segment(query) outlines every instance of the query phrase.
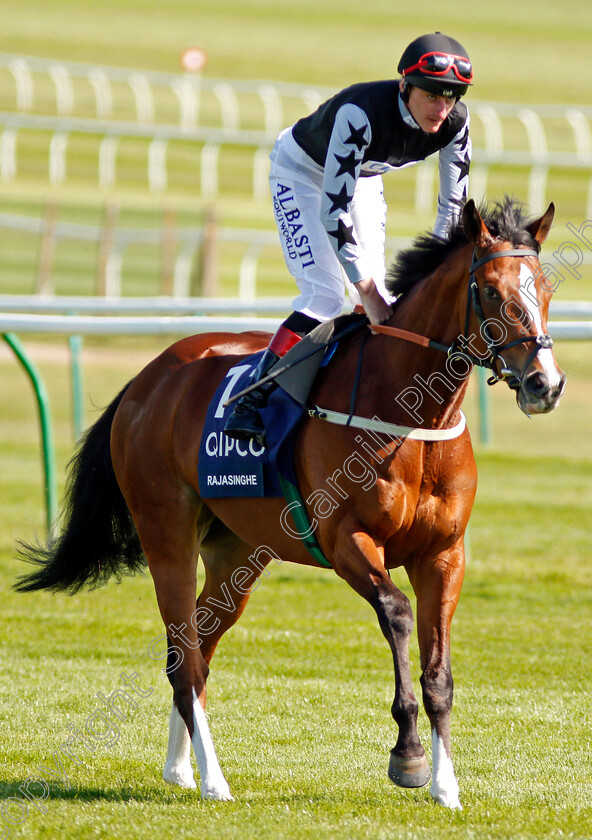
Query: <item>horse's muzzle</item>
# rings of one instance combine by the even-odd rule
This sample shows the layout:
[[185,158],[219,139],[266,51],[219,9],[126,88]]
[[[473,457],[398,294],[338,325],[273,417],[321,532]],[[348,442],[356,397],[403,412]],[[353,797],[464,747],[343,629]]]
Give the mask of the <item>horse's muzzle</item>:
[[566,379],[565,373],[558,367],[556,376],[551,383],[548,374],[541,370],[532,371],[523,378],[520,387],[517,391],[517,404],[526,415],[547,413],[556,408],[565,389]]

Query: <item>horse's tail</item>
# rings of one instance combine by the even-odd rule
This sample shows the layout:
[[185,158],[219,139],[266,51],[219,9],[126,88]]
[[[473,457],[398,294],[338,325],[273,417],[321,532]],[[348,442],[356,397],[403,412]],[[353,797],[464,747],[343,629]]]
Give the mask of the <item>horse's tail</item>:
[[87,584],[90,589],[104,584],[114,574],[119,580],[124,573],[134,573],[145,564],[136,530],[115,476],[110,451],[110,435],[114,416],[128,386],[126,386],[111,403],[98,420],[84,435],[68,467],[65,504],[62,512],[63,528],[59,537],[49,540],[47,546],[20,543],[19,558],[38,565],[34,571],[21,577],[14,588],[21,592],[46,589],[74,594]]

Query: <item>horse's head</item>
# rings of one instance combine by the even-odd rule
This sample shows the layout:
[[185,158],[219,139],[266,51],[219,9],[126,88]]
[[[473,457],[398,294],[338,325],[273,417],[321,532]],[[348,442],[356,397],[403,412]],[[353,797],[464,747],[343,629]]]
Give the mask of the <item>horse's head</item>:
[[519,407],[527,415],[549,412],[557,405],[564,389],[566,376],[554,359],[551,339],[547,333],[547,320],[551,291],[539,263],[538,252],[550,229],[554,215],[554,204],[550,205],[542,217],[526,224],[510,239],[503,234],[494,235],[484,222],[473,201],[469,199],[463,211],[463,225],[468,238],[475,243],[465,326],[465,340],[477,320],[477,342],[485,342],[489,356],[489,362],[494,374],[491,381],[504,380],[515,390]]

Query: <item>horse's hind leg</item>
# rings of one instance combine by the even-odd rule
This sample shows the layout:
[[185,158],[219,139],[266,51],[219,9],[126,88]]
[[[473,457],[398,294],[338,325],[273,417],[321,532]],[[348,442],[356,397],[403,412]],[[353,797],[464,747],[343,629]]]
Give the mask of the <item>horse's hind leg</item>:
[[217,519],[210,528],[201,548],[201,556],[205,566],[206,576],[204,586],[197,603],[198,612],[203,610],[208,619],[208,626],[201,631],[200,636],[202,643],[201,651],[206,663],[210,663],[217,645],[223,634],[233,626],[242,614],[252,592],[259,586],[258,579],[271,559],[269,552],[254,552],[252,548],[233,533]]
[[[173,688],[175,706],[188,731],[195,753],[200,774],[201,792],[204,798],[221,800],[232,799],[229,788],[220,768],[205,714],[206,684],[209,669],[200,649],[196,611],[196,569],[198,554],[199,515],[203,509],[200,501],[193,491],[187,488],[167,488],[169,492],[165,492],[160,484],[158,504],[135,503],[133,489],[128,495],[128,502],[154,582],[159,607],[169,642],[169,658],[167,674]],[[177,750],[186,748],[187,741],[174,711],[171,717],[177,737]],[[191,783],[187,773],[187,762],[181,762],[181,778]]]
[[188,729],[173,700],[171,710],[169,722],[169,733],[167,755],[163,772],[163,778],[167,783],[193,789],[197,787],[194,777],[191,761],[191,740]]
[[[218,519],[211,526],[200,550],[206,571],[205,584],[196,605],[195,613],[200,630],[199,638],[201,655],[208,666],[222,634],[237,621],[245,607],[251,592],[265,564],[256,560],[251,548],[228,530]],[[173,702],[170,719],[168,750],[163,776],[166,782],[186,787],[195,787],[190,755],[191,741],[185,724]]]

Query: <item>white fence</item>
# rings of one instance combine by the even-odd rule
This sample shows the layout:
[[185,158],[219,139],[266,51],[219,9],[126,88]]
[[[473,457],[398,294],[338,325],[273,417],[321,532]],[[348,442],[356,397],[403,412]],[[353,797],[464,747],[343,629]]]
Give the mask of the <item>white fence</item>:
[[[200,114],[199,101],[210,92],[219,105],[218,124],[227,131],[236,131],[244,127],[245,111],[240,100],[250,103],[252,97],[256,97],[262,105],[262,122],[260,129],[270,139],[291,120],[286,113],[286,104],[290,99],[309,112],[335,92],[334,88],[265,81],[208,79],[198,74],[180,74],[109,67],[10,54],[0,54],[0,68],[8,71],[14,80],[16,110],[25,113],[33,112],[35,105],[35,87],[44,79],[51,80],[54,91],[54,110],[58,116],[72,116],[78,113],[74,81],[83,80],[94,95],[94,113],[97,119],[113,120],[117,117],[115,104],[117,88],[123,86],[132,93],[137,122],[146,125],[159,122],[155,100],[159,92],[167,91],[177,106],[176,121],[181,127],[190,128],[208,124],[213,114]],[[549,144],[545,128],[545,121],[558,118],[566,121],[572,132],[575,149],[582,163],[592,163],[591,106],[519,105],[484,102],[471,98],[471,110],[484,125],[487,151],[495,155],[504,149],[503,119],[516,116],[522,123],[527,134],[529,147],[533,157],[544,154]],[[249,118],[253,110],[249,107]]]
[[[284,125],[286,100],[291,99],[306,111],[313,110],[334,92],[332,88],[263,81],[221,80],[204,78],[199,74],[181,74],[89,65],[82,63],[50,60],[34,57],[10,54],[0,54],[0,69],[5,69],[14,81],[16,110],[26,113],[35,110],[36,90],[51,80],[54,96],[53,108],[58,116],[71,116],[81,111],[90,92],[94,101],[94,114],[97,119],[117,119],[117,99],[125,101],[121,90],[125,88],[132,98],[137,122],[143,124],[159,123],[158,100],[164,116],[173,117],[180,127],[191,128],[212,118],[212,108],[205,115],[200,105],[208,94],[218,105],[216,117],[220,126],[229,131],[239,130],[245,119],[241,99],[251,101],[254,97],[260,102],[262,129],[269,139],[275,136]],[[77,85],[79,101],[76,96]]]
[[[118,186],[130,141],[140,145],[134,157],[134,179],[139,171],[141,183],[160,196],[167,191],[173,169],[177,180],[195,172],[196,189],[204,199],[213,199],[222,192],[221,177],[228,149],[241,150],[247,174],[243,182],[256,199],[267,198],[268,151],[279,128],[289,123],[294,110],[309,111],[332,93],[332,89],[258,81],[214,80],[197,75],[151,72],[58,61],[0,53],[0,90],[8,107],[14,104],[15,111],[0,112],[0,180],[6,183],[17,180],[28,143],[33,137],[36,153],[34,177],[58,186],[75,177],[105,189]],[[471,100],[470,104],[476,141],[471,176],[471,194],[477,198],[485,194],[492,167],[505,166],[528,174],[528,205],[533,213],[545,209],[548,176],[551,170],[574,170],[585,186],[586,218],[592,218],[592,106],[515,105]],[[280,256],[276,232],[216,228],[216,242],[244,244],[239,271],[239,296],[255,297],[258,263],[267,248]],[[166,230],[114,227],[109,232],[103,270],[105,294],[116,297],[122,292],[122,263],[130,245],[163,243]],[[57,242],[68,239],[100,243],[106,231],[97,227],[0,213],[0,229],[25,232]],[[177,298],[189,295],[193,255],[204,244],[204,229],[174,229],[174,243],[162,244],[172,256],[170,291]],[[416,212],[431,212],[436,201],[437,160],[431,159],[415,167],[414,204]],[[39,171],[38,141],[47,148],[47,169]],[[389,255],[407,244],[406,240],[390,238],[386,244]],[[175,156],[180,144],[184,144],[183,170]]]
[[[37,296],[0,295],[0,332],[30,332],[67,335],[128,334],[186,335],[212,331],[275,330],[291,310],[291,298],[235,299],[194,298],[182,300],[159,298],[135,298],[107,301],[101,298],[71,297],[49,299]],[[550,313],[550,333],[556,340],[592,340],[592,302],[563,302],[553,304]],[[40,314],[40,313],[66,313],[72,314]],[[159,314],[140,315],[147,312]],[[589,320],[564,320],[568,318]]]
[[[95,120],[86,118],[31,115],[0,112],[0,179],[8,183],[18,178],[18,133],[31,132],[47,136],[48,163],[47,178],[54,187],[63,184],[68,179],[68,148],[71,137],[78,135],[96,138],[98,146],[96,157],[96,185],[104,189],[117,185],[117,159],[119,143],[125,139],[147,141],[145,182],[152,193],[163,194],[169,187],[168,151],[173,142],[195,144],[195,169],[200,171],[200,193],[203,198],[214,198],[220,193],[220,152],[223,147],[240,147],[252,154],[251,175],[252,193],[255,200],[262,200],[268,196],[268,156],[273,142],[265,132],[231,129],[145,125],[122,121]],[[495,138],[500,132],[487,132],[489,142],[486,148],[474,147],[471,174],[471,193],[478,200],[486,194],[489,171],[493,166],[501,165],[518,170],[529,169],[528,204],[533,212],[541,212],[546,206],[546,188],[549,170],[578,170],[587,180],[586,214],[592,217],[592,151],[589,145],[590,136],[582,134],[574,151],[549,151],[544,141],[544,131],[541,135],[533,129],[529,134],[532,146],[527,150],[512,150],[499,147]],[[437,161],[430,159],[416,167],[415,208],[418,212],[430,210],[434,204]],[[516,115],[527,125],[534,126],[541,123],[534,109],[517,109]],[[477,115],[494,113],[493,106],[476,107]],[[584,120],[583,112],[578,111],[579,116]]]
[[[332,89],[266,82],[204,79],[200,76],[129,70],[0,54],[0,67],[13,78],[16,112],[0,113],[0,177],[7,182],[18,176],[18,134],[26,131],[47,134],[49,182],[60,185],[68,178],[68,147],[71,136],[82,135],[97,137],[96,184],[107,188],[117,182],[118,148],[123,139],[147,140],[146,182],[154,194],[166,191],[169,180],[167,157],[169,147],[182,141],[195,144],[196,164],[201,169],[200,190],[204,198],[219,194],[219,160],[222,147],[239,146],[252,153],[252,188],[255,199],[267,196],[267,155],[278,130],[311,109],[332,93]],[[518,105],[471,100],[470,107],[476,136],[471,191],[477,199],[486,193],[490,167],[501,165],[529,171],[528,203],[533,213],[544,209],[549,170],[577,169],[587,180],[586,216],[592,217],[592,106]],[[416,169],[415,208],[422,212],[434,205],[435,165],[430,160]],[[34,114],[36,87],[45,90],[49,81],[54,91],[53,114]],[[134,101],[126,104],[135,111],[135,122],[119,118],[116,107],[117,91],[124,86]],[[91,114],[83,92],[75,93],[77,83],[85,82],[95,102]],[[157,104],[165,91],[176,108],[163,106],[160,118]],[[260,116],[253,116],[252,100],[260,102]],[[205,104],[207,96],[216,100],[217,108]]]
[[[110,234],[105,238],[105,227],[60,221],[53,222],[49,231],[47,219],[39,217],[30,217],[0,212],[0,230],[12,231],[29,234],[37,239],[49,235],[55,244],[72,240],[97,244],[106,238],[108,250],[104,255],[105,269],[104,287],[106,296],[118,298],[122,293],[122,268],[126,251],[133,245],[143,245],[158,246],[163,244],[163,229],[115,227]],[[245,252],[240,263],[239,276],[239,294],[244,297],[254,297],[256,279],[257,261],[262,250],[271,247],[280,252],[278,236],[275,232],[224,228],[215,228],[216,243],[233,243],[245,245]],[[205,228],[190,228],[174,227],[175,252],[171,292],[176,297],[188,296],[190,290],[191,271],[196,251],[204,242]]]
[[[29,234],[37,239],[49,236],[54,244],[71,240],[93,243],[106,241],[104,257],[105,269],[104,287],[106,296],[118,298],[122,293],[122,269],[126,251],[133,245],[163,246],[165,231],[161,228],[132,228],[117,226],[107,235],[104,227],[55,220],[49,224],[46,218],[25,216],[0,212],[0,234],[3,230]],[[236,244],[244,246],[244,252],[240,262],[238,282],[239,297],[248,299],[256,297],[258,261],[264,249],[274,253],[283,266],[283,259],[277,232],[272,231],[217,227],[213,234],[216,246],[227,244]],[[174,230],[174,244],[175,252],[171,292],[174,297],[184,297],[190,294],[191,272],[196,250],[202,246],[206,238],[205,227],[185,228],[176,226]],[[396,251],[411,243],[408,239],[388,237],[386,241],[386,250],[389,260]]]

